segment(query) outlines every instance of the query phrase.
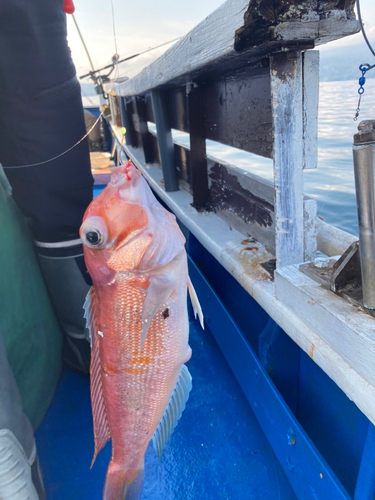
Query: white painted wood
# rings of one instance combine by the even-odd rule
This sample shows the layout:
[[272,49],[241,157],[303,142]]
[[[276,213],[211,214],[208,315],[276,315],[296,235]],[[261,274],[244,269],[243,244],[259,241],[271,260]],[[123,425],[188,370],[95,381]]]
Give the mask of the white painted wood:
[[293,59],[284,53],[270,57],[271,87],[271,99],[274,137],[273,152],[275,191],[276,254],[277,268],[304,261],[303,209],[302,145],[303,141],[302,114],[302,59],[300,54],[296,53]]
[[[307,322],[298,303],[293,300],[285,300],[289,298],[279,290],[279,298],[276,297],[275,284],[259,264],[273,257],[259,243],[255,244],[257,251],[244,251],[243,234],[239,233],[214,214],[199,213],[191,206],[192,197],[186,190],[166,194],[163,185],[161,166],[155,165],[145,165],[142,150],[123,146],[127,153],[142,172],[153,189],[200,242],[280,326],[329,376],[375,425],[375,384],[368,382],[368,371],[375,373],[375,365],[372,360],[365,366],[358,362],[357,351],[346,348],[345,358],[341,352],[341,329],[329,332],[329,343],[327,339],[327,330],[332,329],[332,325],[319,320]],[[334,297],[339,303],[351,308],[352,319],[348,322],[346,334],[356,336],[359,329],[350,331],[351,325],[357,326],[362,323],[363,314],[339,297]],[[361,335],[362,349],[373,348],[375,333],[368,332],[368,321],[375,326],[375,320],[366,316],[364,325],[367,330],[366,334]],[[305,300],[310,316],[318,316],[317,308],[323,307],[327,294],[322,294],[323,303]],[[121,132],[115,129],[116,137],[121,141]],[[276,274],[284,273],[284,268]]]
[[[328,256],[335,256],[342,255],[351,244],[359,238],[326,223],[316,215],[316,201],[306,197],[304,199],[304,261],[309,261],[313,260],[316,249]],[[241,186],[254,194],[274,205],[275,201],[275,191],[273,182],[247,171],[220,159],[220,163],[230,170],[237,178]],[[263,236],[256,230],[247,228],[246,224],[236,223],[233,220],[233,215],[226,213],[218,213],[218,216],[225,220],[236,229],[243,234],[247,234],[248,232],[265,244],[269,251],[275,254],[275,243],[270,239],[274,239],[274,228],[267,228]],[[215,158],[208,155],[207,158],[209,171],[217,161]],[[175,143],[189,151],[189,147],[176,140]],[[156,132],[151,130],[150,131],[156,138]]]
[[369,383],[375,386],[375,319],[363,312],[353,305],[326,289],[304,274],[300,272],[297,266],[291,266],[279,270],[275,273],[276,295],[288,307],[310,328],[319,333],[319,336],[356,370],[360,372]]
[[207,154],[208,168],[209,173],[215,163],[219,163],[229,172],[236,177],[240,185],[254,195],[264,200],[273,205],[275,202],[275,196],[274,183],[269,180],[238,167],[222,160],[219,161]]
[[249,0],[228,0],[200,23],[183,38],[153,63],[147,67],[137,76],[121,84],[112,86],[117,95],[127,96],[136,95],[166,83],[181,76],[197,70],[222,58],[234,53],[234,39],[235,31],[244,25],[244,16],[249,4]]
[[[219,64],[229,57],[234,59],[243,57],[242,51],[235,51],[234,46],[236,31],[245,26],[244,15],[249,8],[257,9],[255,3],[248,0],[228,0],[207,17],[184,37],[159,58],[133,78],[122,83],[116,84],[108,84],[104,86],[107,92],[114,91],[117,95],[128,96],[137,95],[200,70],[204,67],[213,64]],[[295,41],[308,40],[324,43],[359,31],[359,21],[346,19],[345,11],[325,11],[324,20],[313,10],[297,19],[294,5],[291,3],[291,9],[285,13],[285,21],[270,29],[270,39],[268,43],[283,41]],[[255,50],[250,48],[246,51],[250,53]]]
[[[244,235],[253,237],[266,247],[269,252],[275,255],[275,227],[274,223],[270,226],[265,227],[255,223],[247,223],[242,219],[229,210],[221,210],[216,212],[217,216],[229,224],[229,226],[235,229]],[[317,212],[316,201],[306,197],[303,204],[304,208],[304,261],[310,261],[314,260],[317,248],[316,210]]]
[[319,45],[356,33],[361,29],[359,23],[355,18],[348,19],[344,11],[340,10],[333,10],[326,12],[325,18],[321,19],[314,11],[311,16],[307,15],[299,20],[295,19],[291,22],[287,22],[281,23],[274,28],[274,36],[286,40],[302,40],[307,38],[311,38],[315,39],[315,45]]
[[313,169],[317,167],[318,147],[318,114],[319,92],[319,51],[306,51],[303,55],[303,169]]
[[304,199],[304,260],[305,262],[314,260],[317,249],[317,227],[316,223],[317,215],[317,205],[316,201],[310,198],[306,197]]
[[352,243],[358,240],[358,237],[357,237],[328,224],[319,218],[316,219],[317,228],[317,246],[319,251],[330,257],[335,256],[342,255]]

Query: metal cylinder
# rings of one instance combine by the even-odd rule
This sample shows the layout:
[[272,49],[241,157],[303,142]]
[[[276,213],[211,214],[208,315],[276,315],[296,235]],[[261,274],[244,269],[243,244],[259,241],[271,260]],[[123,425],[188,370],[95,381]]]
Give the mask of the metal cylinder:
[[364,121],[359,124],[358,128],[359,132],[354,137],[353,154],[358,217],[360,253],[362,281],[363,299],[364,306],[369,309],[375,309],[375,121]]

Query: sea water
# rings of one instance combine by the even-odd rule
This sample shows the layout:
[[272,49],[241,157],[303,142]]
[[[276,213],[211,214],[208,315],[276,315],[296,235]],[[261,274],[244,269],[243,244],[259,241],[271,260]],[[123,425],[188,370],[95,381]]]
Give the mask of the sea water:
[[[357,121],[353,120],[358,103],[358,81],[320,82],[318,130],[318,168],[304,171],[304,191],[306,195],[314,198],[317,202],[318,215],[328,223],[353,234],[358,234],[352,151],[353,137],[361,120],[375,119],[375,79],[371,79],[366,83],[365,92],[362,97],[360,114]],[[271,160],[220,145],[207,140],[207,150],[208,154],[236,165],[265,178],[273,180],[273,166]]]

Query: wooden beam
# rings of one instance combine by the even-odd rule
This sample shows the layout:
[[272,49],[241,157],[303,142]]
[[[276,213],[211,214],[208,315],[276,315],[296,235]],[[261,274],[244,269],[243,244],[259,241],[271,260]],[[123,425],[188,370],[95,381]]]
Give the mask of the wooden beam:
[[137,134],[135,128],[134,121],[133,117],[134,113],[133,98],[129,98],[125,100],[125,105],[127,117],[127,130],[128,136],[126,136],[130,138],[130,145],[133,147],[138,147],[138,139]]
[[187,85],[188,107],[188,114],[190,134],[190,164],[191,186],[193,197],[193,206],[199,209],[203,209],[207,207],[208,197],[208,179],[206,149],[205,122],[204,103],[204,89],[191,83]]
[[168,118],[168,112],[166,104],[166,100],[163,92],[159,91],[153,91],[151,95],[157,131],[158,144],[161,158],[165,188],[167,192],[176,191],[179,189],[177,172],[174,159],[174,147],[171,130]]
[[146,163],[153,163],[155,160],[151,134],[149,132],[147,122],[147,116],[146,101],[145,96],[137,96],[135,99],[135,104],[139,121],[140,131],[142,146],[144,151],[145,159]]
[[267,59],[262,66],[255,68],[247,67],[232,73],[222,75],[205,81],[206,138],[218,142],[272,159],[272,120],[270,82],[270,73]]
[[319,51],[306,51],[303,55],[303,169],[313,169],[317,167],[318,151],[318,115],[319,93]]
[[355,0],[327,0],[322,3],[309,0],[301,0],[296,9],[295,2],[276,0],[272,2],[268,0],[228,0],[208,16],[182,39],[138,75],[123,83],[104,85],[107,91],[114,90],[117,95],[128,96],[142,94],[152,89],[172,83],[176,87],[186,83],[186,77],[192,80],[211,74],[227,71],[242,67],[278,51],[298,47],[302,50],[313,47],[317,44],[343,37],[359,31],[359,24],[354,17],[353,8]]
[[[275,214],[274,210],[275,198],[275,191],[273,182],[259,176],[234,165],[220,161],[207,156],[209,205],[221,219],[225,221],[232,227],[246,236],[250,235],[263,244],[267,249],[275,255]],[[303,202],[304,252],[304,261],[310,261],[314,259],[317,248],[317,224],[318,220],[316,215],[317,211],[315,200],[304,196]],[[190,150],[188,146],[175,143],[175,163],[179,176],[180,187],[192,192]],[[337,230],[344,238],[347,233]]]
[[277,267],[281,267],[296,263],[302,263],[304,258],[303,209],[303,178],[302,174],[303,140],[302,115],[302,58],[300,53],[281,53],[270,57],[271,87],[271,96],[273,120],[274,141],[273,150],[275,187],[276,243],[276,251]]
[[318,250],[328,256],[335,256],[342,255],[352,243],[358,240],[358,237],[341,230],[317,218],[316,225],[317,223],[317,246]]
[[127,144],[131,145],[131,137],[129,119],[127,110],[126,103],[127,98],[121,97],[120,100],[120,105],[121,117],[122,125],[125,129],[125,139]]
[[289,266],[275,272],[276,296],[300,318],[310,328],[318,332],[321,338],[336,349],[339,354],[347,361],[354,370],[360,371],[366,380],[375,386],[375,367],[373,361],[375,354],[375,320],[369,315],[359,311],[355,306],[323,287],[306,275],[299,271],[298,266]]

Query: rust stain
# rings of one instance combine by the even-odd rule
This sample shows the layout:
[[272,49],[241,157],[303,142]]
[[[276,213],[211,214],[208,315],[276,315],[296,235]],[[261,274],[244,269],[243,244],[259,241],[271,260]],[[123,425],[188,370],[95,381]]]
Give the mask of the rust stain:
[[243,274],[255,277],[257,281],[261,281],[266,282],[273,281],[272,276],[261,266],[261,262],[266,256],[258,252],[250,254],[246,253],[241,253],[246,249],[241,249],[237,254],[237,259],[243,270]]
[[246,245],[252,243],[254,243],[256,241],[255,238],[248,238],[241,241],[242,246],[243,245]]
[[314,354],[315,346],[314,344],[311,344],[309,351],[309,355],[312,360],[314,358]]
[[258,249],[258,247],[246,247],[240,250],[240,254],[245,251],[257,251]]

